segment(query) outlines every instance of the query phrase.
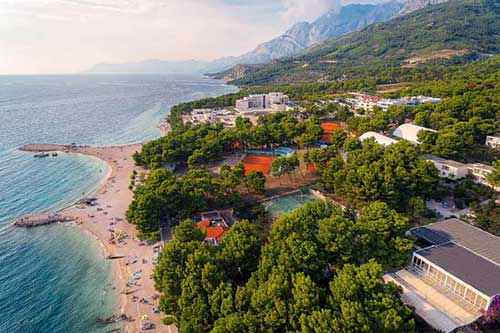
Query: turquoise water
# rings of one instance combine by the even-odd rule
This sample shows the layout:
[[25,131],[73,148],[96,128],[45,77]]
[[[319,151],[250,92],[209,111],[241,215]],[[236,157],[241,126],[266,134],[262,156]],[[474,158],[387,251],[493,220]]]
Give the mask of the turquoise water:
[[224,94],[236,90],[218,81],[188,77],[150,76],[123,76],[0,76],[0,283],[0,332],[106,332],[113,328],[97,325],[96,320],[116,312],[117,291],[113,289],[109,262],[105,260],[100,247],[93,238],[72,227],[57,225],[27,230],[14,228],[11,221],[21,215],[53,210],[68,206],[94,190],[107,172],[106,166],[98,160],[77,155],[60,154],[56,157],[36,159],[29,153],[17,151],[16,147],[29,143],[70,143],[100,145],[122,144],[145,141],[159,136],[158,124],[168,113],[169,108],[179,102]]

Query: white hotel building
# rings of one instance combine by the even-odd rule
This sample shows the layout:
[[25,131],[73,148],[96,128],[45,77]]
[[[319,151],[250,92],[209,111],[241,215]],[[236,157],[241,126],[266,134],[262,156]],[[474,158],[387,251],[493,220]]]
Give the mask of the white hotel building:
[[286,107],[289,101],[288,96],[282,93],[278,92],[274,92],[266,94],[255,94],[247,96],[242,99],[238,99],[235,106],[238,111],[242,112],[263,110],[282,111],[286,111]]

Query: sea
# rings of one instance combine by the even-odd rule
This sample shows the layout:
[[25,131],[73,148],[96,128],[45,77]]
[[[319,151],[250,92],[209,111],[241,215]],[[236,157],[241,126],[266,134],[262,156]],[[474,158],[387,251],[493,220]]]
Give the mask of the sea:
[[161,133],[158,126],[168,114],[171,106],[182,102],[234,92],[236,88],[219,81],[200,77],[144,75],[51,75],[47,76],[0,76],[0,332],[109,332],[113,327],[100,325],[97,320],[117,313],[119,291],[114,288],[110,263],[106,260],[102,249],[95,239],[76,227],[57,225],[28,229],[15,228],[12,224],[16,218],[35,213],[55,211],[64,208],[89,195],[96,189],[107,173],[107,166],[97,159],[73,154],[60,154],[56,157],[34,158],[32,153],[22,152],[15,149],[23,144],[36,143],[84,144],[102,146],[142,142],[159,137]]

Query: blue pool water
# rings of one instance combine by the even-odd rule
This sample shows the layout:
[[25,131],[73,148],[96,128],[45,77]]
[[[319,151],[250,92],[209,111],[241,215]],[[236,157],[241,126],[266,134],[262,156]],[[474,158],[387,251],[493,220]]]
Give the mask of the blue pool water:
[[106,174],[106,166],[98,160],[77,155],[60,154],[56,157],[35,160],[31,154],[18,151],[15,147],[30,143],[71,143],[99,145],[123,144],[143,141],[157,137],[161,134],[157,126],[168,113],[170,107],[180,102],[232,92],[236,89],[217,81],[190,77],[148,76],[0,76],[0,286],[0,332],[107,332],[113,327],[101,327],[95,320],[116,312],[117,291],[112,286],[111,269],[96,241],[75,228],[57,225],[28,230],[13,228],[12,220],[22,215],[62,208],[91,193]]

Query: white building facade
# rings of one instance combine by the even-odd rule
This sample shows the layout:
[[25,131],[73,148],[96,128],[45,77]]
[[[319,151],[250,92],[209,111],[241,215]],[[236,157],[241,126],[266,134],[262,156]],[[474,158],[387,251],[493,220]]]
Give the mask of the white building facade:
[[496,191],[500,191],[500,187],[496,187],[491,184],[488,180],[487,178],[489,174],[493,172],[495,169],[491,166],[480,163],[474,163],[472,164],[468,164],[468,168],[469,172],[473,177],[475,182],[479,183],[492,188],[492,189]]
[[432,162],[437,169],[439,173],[439,178],[446,178],[454,180],[458,179],[465,178],[469,172],[469,168],[467,164],[462,163],[455,161],[441,158],[431,155],[423,155],[422,157],[431,162]]
[[288,96],[282,93],[278,92],[272,92],[267,94],[253,94],[243,98],[244,99],[238,99],[235,106],[238,111],[243,112],[247,111],[268,109],[276,111],[286,111],[287,105],[289,101]]
[[495,149],[500,149],[500,136],[487,136],[486,139],[485,144]]

